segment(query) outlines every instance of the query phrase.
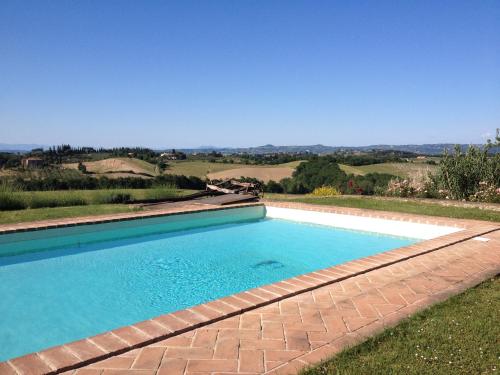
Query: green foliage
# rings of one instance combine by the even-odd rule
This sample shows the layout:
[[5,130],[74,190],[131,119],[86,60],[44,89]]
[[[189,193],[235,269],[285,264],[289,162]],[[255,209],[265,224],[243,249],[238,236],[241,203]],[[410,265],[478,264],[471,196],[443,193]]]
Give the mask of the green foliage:
[[310,194],[311,196],[322,197],[330,197],[340,195],[339,191],[334,187],[328,186],[321,186],[323,187],[318,187],[313,190]]
[[96,198],[95,203],[104,204],[108,204],[127,203],[132,201],[132,195],[129,193],[118,191],[116,192],[111,192],[107,194],[104,194],[99,197],[101,199],[97,199]]
[[386,150],[373,150],[373,151],[361,154],[345,153],[340,152],[324,157],[329,160],[338,163],[353,166],[360,166],[377,164],[395,162],[402,163],[407,161],[407,158],[415,158],[417,155],[411,152]]
[[17,210],[26,208],[27,206],[25,201],[19,197],[18,193],[18,189],[15,188],[15,186],[4,183],[0,183],[0,211],[5,210]]
[[339,151],[329,155],[320,157],[315,154],[307,152],[278,152],[262,154],[235,154],[234,156],[239,158],[243,164],[270,165],[288,163],[294,161],[308,161],[315,160],[319,158],[325,158],[336,163],[357,166],[391,162],[406,162],[406,158],[413,158],[418,155],[410,152],[386,150],[374,150],[361,154],[350,151],[342,152]]
[[83,173],[87,173],[87,169],[85,165],[81,162],[79,162],[78,165],[78,170]]
[[325,158],[320,158],[309,162],[302,162],[293,173],[293,186],[297,191],[299,193],[313,191],[316,187],[327,186],[341,187],[347,180],[347,174],[341,170],[338,164]]
[[372,195],[386,188],[388,184],[395,176],[389,174],[381,173],[370,173],[363,176],[354,176],[350,175],[346,185],[343,189],[344,194],[351,194]]
[[168,166],[168,165],[165,161],[159,160],[156,165],[157,170],[159,173],[163,173]]
[[[497,129],[496,143],[489,142],[482,148],[471,146],[464,153],[459,146],[456,146],[453,154],[446,151],[441,160],[437,174],[432,177],[432,182],[442,197],[446,197],[451,199],[468,200],[477,200],[483,196],[488,200],[493,200],[500,199],[500,154],[489,155],[492,148],[497,147],[500,141],[499,134],[499,130]],[[494,194],[483,194],[483,190],[490,190]]]
[[274,165],[288,163],[295,161],[308,160],[312,159],[317,158],[317,156],[309,153],[272,153],[268,154],[235,154],[234,157],[237,157],[243,164],[256,165]]
[[0,168],[4,167],[7,168],[14,168],[19,167],[21,166],[21,162],[22,156],[18,154],[11,153],[5,152],[1,152],[0,155]]
[[267,184],[265,184],[264,189],[265,192],[274,193],[283,193],[283,188],[281,184],[273,180],[269,180]]
[[75,206],[84,205],[88,204],[84,198],[73,193],[68,191],[63,192],[59,192],[50,194],[37,194],[33,192],[27,193],[17,193],[19,194],[23,194],[28,207],[31,208],[58,207],[65,206]]
[[381,190],[384,190],[390,180],[395,177],[389,174],[375,173],[371,173],[361,176],[348,175],[340,169],[339,165],[329,157],[322,157],[306,162],[304,162],[299,165],[291,178],[287,178],[280,181],[283,192],[291,194],[296,194],[311,193],[315,189],[324,186],[328,186],[336,188],[339,193],[346,194],[354,194],[371,195]]
[[200,190],[205,188],[205,182],[198,177],[178,175],[163,175],[148,179],[135,177],[121,177],[117,178],[99,177],[94,177],[87,175],[82,176],[75,171],[65,170],[62,171],[56,168],[37,171],[38,175],[27,175],[26,178],[22,177],[13,178],[7,177],[0,177],[0,182],[5,184],[17,186],[20,190],[29,191],[70,190],[121,189],[143,189],[164,186],[170,187],[174,186],[181,189],[191,189]]
[[0,211],[5,210],[16,210],[30,208],[30,209],[52,207],[63,207],[106,204],[131,203],[146,200],[150,201],[163,200],[185,194],[184,192],[168,186],[149,189],[106,190],[82,190],[48,191],[25,192],[6,187],[0,188]]

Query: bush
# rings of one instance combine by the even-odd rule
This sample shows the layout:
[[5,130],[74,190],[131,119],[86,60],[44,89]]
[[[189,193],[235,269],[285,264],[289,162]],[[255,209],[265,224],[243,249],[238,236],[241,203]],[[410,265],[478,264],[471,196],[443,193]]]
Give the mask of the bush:
[[280,183],[273,181],[275,180],[271,180],[266,184],[264,186],[264,190],[265,192],[274,193],[283,193],[283,188]]
[[83,174],[87,173],[87,169],[85,165],[81,162],[79,162],[78,165],[78,170],[83,173],[85,173]]
[[309,192],[306,187],[305,187],[299,182],[294,179],[290,178],[285,178],[280,181],[280,183],[283,189],[283,192],[289,194],[302,194],[307,193]]
[[323,186],[330,186],[341,187],[347,180],[347,174],[341,170],[338,164],[325,158],[319,158],[319,159],[301,163],[293,173],[293,183],[289,186],[298,193],[305,193],[312,192],[315,188]]
[[33,178],[22,178],[0,177],[0,181],[5,184],[18,187],[21,191],[40,191],[63,190],[85,190],[108,189],[144,189],[161,186],[174,186],[181,189],[188,189],[201,190],[205,189],[205,182],[197,177],[191,176],[187,177],[182,175],[162,175],[154,178],[124,177],[115,178],[101,177],[98,178],[87,175],[73,175],[61,174],[60,171],[48,170],[46,175],[42,178],[37,177]]
[[455,146],[455,152],[450,154],[446,151],[441,160],[437,174],[432,177],[432,183],[441,196],[446,198],[464,200],[468,200],[495,201],[499,199],[500,191],[500,154],[497,153],[492,156],[488,155],[492,149],[500,144],[500,138],[499,131],[497,128],[496,144],[489,142],[482,148],[471,146],[464,153],[459,146]]
[[310,192],[310,195],[318,197],[330,197],[340,195],[339,191],[334,187],[328,186],[323,186],[321,187],[315,188],[311,194]]
[[473,195],[469,196],[469,200],[476,202],[483,202],[500,203],[500,188],[485,182],[479,182],[479,188]]
[[386,189],[389,182],[396,177],[390,174],[378,173],[370,173],[363,176],[356,176],[350,175],[348,180],[346,184],[342,187],[344,193],[347,194],[368,195],[372,195],[382,190]]

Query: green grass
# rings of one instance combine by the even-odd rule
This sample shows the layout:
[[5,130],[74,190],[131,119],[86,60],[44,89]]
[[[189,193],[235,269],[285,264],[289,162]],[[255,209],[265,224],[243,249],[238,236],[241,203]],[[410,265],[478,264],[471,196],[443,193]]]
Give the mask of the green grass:
[[0,211],[0,224],[6,224],[26,222],[53,219],[100,215],[139,211],[139,208],[123,204],[100,204],[96,205],[91,205],[68,207],[40,208],[36,209],[30,209],[11,211]]
[[352,374],[403,374],[407,375],[462,374],[485,374],[498,372],[500,349],[500,278],[495,278],[448,300],[419,313],[361,344],[345,350],[330,360],[303,372],[303,375]]
[[405,201],[401,199],[391,199],[389,198],[379,199],[372,197],[361,196],[357,197],[353,196],[323,197],[310,197],[303,195],[295,196],[291,195],[269,194],[265,194],[265,198],[273,200],[282,200],[315,204],[336,206],[388,211],[453,218],[462,219],[473,219],[500,222],[500,212],[496,211],[469,207],[464,207],[444,206],[437,203],[431,203],[415,201]]
[[148,199],[165,199],[190,194],[194,192],[193,190],[187,190],[165,187],[161,188],[141,189],[114,189],[80,190],[48,191],[23,192],[21,191],[0,191],[0,210],[7,210],[33,208],[53,207],[76,206],[127,202]]

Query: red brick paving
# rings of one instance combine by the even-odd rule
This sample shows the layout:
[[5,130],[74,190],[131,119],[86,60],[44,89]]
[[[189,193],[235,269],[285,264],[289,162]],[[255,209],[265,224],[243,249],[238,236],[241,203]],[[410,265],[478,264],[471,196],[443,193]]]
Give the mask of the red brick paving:
[[[228,297],[186,310],[166,315],[77,342],[0,363],[0,374],[43,374],[103,355],[111,357],[67,373],[82,374],[248,374],[254,373],[293,374],[306,365],[315,363],[334,354],[346,346],[354,344],[417,311],[460,292],[500,272],[500,228],[497,224],[372,212],[363,210],[363,215],[448,225],[455,224],[467,229],[460,232],[309,274]],[[482,234],[491,241],[483,242],[467,239]],[[342,213],[360,214],[354,209],[341,209]],[[295,205],[294,208],[321,209],[305,205]],[[339,212],[336,208],[321,208],[322,211]]]

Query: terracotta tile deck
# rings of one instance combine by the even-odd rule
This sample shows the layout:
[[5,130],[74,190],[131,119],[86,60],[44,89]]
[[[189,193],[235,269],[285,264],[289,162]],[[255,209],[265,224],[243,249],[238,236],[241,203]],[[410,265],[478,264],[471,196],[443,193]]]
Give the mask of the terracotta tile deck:
[[[500,272],[500,228],[499,224],[462,220],[454,220],[360,210],[280,203],[280,207],[302,208],[457,226],[464,227],[462,231],[435,239],[372,256],[251,290],[181,311],[166,315],[90,338],[8,361],[0,364],[0,374],[35,374],[60,372],[66,369],[80,367],[67,373],[86,374],[258,374],[264,373],[293,374],[301,368],[334,354],[346,346],[354,344],[419,310],[468,288]],[[480,235],[487,238],[490,242],[482,242],[471,239]]]

